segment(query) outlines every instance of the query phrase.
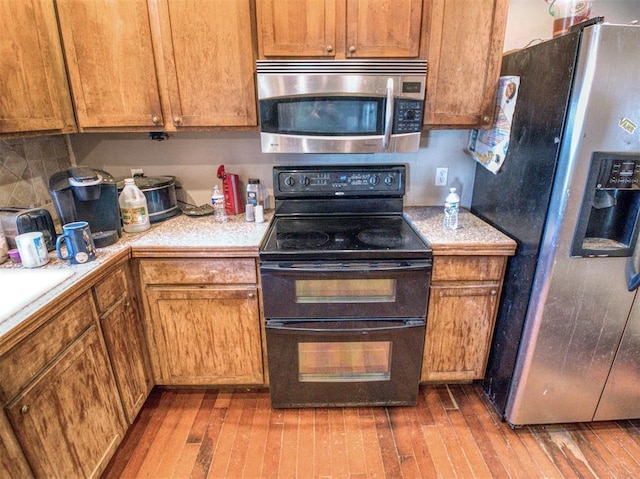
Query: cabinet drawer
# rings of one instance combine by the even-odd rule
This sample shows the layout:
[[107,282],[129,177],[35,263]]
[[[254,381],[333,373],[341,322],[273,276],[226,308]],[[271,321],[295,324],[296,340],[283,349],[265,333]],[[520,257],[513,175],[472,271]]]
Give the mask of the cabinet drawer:
[[99,283],[94,286],[96,303],[100,314],[104,313],[107,310],[126,292],[127,280],[125,272],[123,268],[118,268],[110,274],[102,279]]
[[0,381],[3,402],[11,398],[39,373],[43,369],[93,322],[95,314],[92,300],[89,294],[84,294],[70,303],[68,307],[52,318],[38,330],[19,344],[0,359]]
[[507,258],[503,256],[435,256],[432,276],[432,281],[473,281],[496,280],[500,281],[502,279]]
[[257,277],[255,259],[246,259],[160,259],[144,260],[140,262],[140,274],[143,285],[155,284],[257,284]]

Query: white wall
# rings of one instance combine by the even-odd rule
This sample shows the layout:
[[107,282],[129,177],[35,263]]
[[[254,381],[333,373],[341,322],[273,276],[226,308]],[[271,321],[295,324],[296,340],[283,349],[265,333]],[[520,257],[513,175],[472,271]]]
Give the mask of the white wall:
[[[377,163],[403,163],[408,165],[409,175],[405,205],[441,205],[450,185],[458,188],[463,206],[470,204],[476,165],[463,151],[469,135],[467,130],[434,130],[423,133],[419,152],[412,154],[339,155],[302,155],[264,154],[260,152],[259,133],[253,132],[175,133],[167,141],[150,141],[146,134],[80,134],[72,136],[73,150],[78,164],[103,169],[118,178],[129,176],[131,168],[142,168],[147,176],[170,175],[177,176],[189,201],[198,205],[208,202],[213,184],[220,181],[215,177],[219,165],[224,164],[227,172],[239,174],[242,182],[251,177],[259,177],[268,191],[272,192],[271,170],[274,165],[320,163],[332,164]],[[505,51],[526,46],[529,42],[552,37],[552,20],[545,0],[511,0],[505,39]],[[593,15],[604,15],[609,22],[626,22],[640,18],[640,0],[594,0]],[[435,168],[446,165],[449,169],[449,186],[441,187],[434,186]]]

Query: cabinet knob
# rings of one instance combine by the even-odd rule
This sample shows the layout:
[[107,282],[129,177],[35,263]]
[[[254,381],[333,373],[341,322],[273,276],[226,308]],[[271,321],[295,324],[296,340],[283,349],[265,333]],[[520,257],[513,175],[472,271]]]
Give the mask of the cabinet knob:
[[326,48],[326,51],[330,53],[333,51],[333,47],[330,45],[329,44]]
[[493,296],[497,295],[497,290],[491,290],[490,294]]
[[153,124],[158,125],[160,123],[160,119],[159,117],[154,115],[152,118],[152,120]]
[[482,123],[485,124],[489,124],[491,120],[491,118],[487,116],[483,116],[485,117],[482,117]]
[[248,298],[250,298],[251,299],[256,297],[256,294],[253,292],[249,292],[248,294]]
[[182,117],[178,116],[177,116],[173,118],[174,125],[178,126],[182,124]]
[[21,414],[27,414],[29,412],[30,406],[28,405],[23,405],[20,409]]
[[355,53],[356,49],[356,47],[355,46],[351,46],[348,51],[352,54]]

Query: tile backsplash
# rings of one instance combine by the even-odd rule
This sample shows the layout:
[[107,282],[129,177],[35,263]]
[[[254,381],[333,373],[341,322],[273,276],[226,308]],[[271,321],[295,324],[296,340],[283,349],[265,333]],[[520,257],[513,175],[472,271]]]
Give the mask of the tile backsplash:
[[52,199],[49,193],[48,186],[49,177],[55,172],[71,167],[69,152],[64,136],[52,136],[50,137],[22,138],[6,140],[0,140],[0,207],[45,207],[53,213]]

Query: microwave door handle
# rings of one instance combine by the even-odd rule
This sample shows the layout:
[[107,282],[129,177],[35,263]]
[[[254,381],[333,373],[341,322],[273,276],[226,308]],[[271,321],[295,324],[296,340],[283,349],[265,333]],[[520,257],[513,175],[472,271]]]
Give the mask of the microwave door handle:
[[394,110],[394,85],[393,78],[388,78],[386,88],[386,98],[385,121],[384,129],[383,146],[385,150],[389,148],[392,129],[392,125]]

